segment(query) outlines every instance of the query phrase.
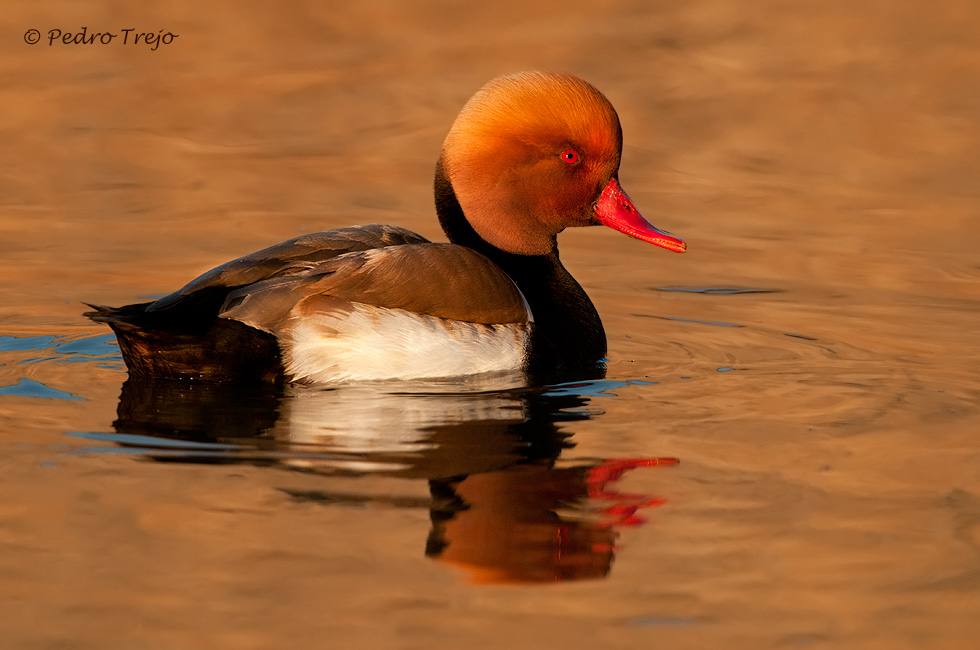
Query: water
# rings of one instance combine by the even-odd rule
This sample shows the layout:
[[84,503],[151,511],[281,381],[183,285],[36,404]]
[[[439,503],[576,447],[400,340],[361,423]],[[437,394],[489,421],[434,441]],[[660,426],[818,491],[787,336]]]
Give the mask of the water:
[[[518,22],[504,5],[467,9],[381,2],[296,13],[273,4],[213,11],[172,4],[145,10],[136,28],[180,32],[176,42],[153,51],[112,46],[26,45],[19,36],[28,28],[108,30],[119,23],[108,7],[52,3],[11,8],[0,59],[5,75],[0,220],[0,642],[2,648],[638,648],[974,648],[980,631],[980,220],[977,9],[956,0],[862,8],[841,1],[732,9],[729,2],[702,0],[677,6],[567,4],[547,10],[522,5]],[[442,138],[463,100],[490,76],[525,68],[563,69],[583,75],[609,94],[625,126],[622,184],[650,221],[685,238],[690,252],[675,256],[601,228],[563,233],[562,259],[591,295],[606,325],[610,351],[605,379],[530,388],[507,376],[478,381],[252,391],[129,381],[110,333],[81,317],[84,301],[117,305],[167,293],[211,266],[301,233],[360,223],[390,222],[439,239],[431,205],[431,172]]]

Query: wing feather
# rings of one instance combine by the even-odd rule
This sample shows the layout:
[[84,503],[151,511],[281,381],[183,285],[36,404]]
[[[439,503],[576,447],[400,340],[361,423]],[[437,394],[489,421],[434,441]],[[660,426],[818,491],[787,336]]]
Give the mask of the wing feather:
[[297,237],[223,264],[197,277],[179,290],[148,305],[145,311],[152,312],[169,308],[192,293],[211,287],[237,287],[254,284],[270,278],[302,274],[321,262],[354,252],[403,245],[428,243],[427,239],[406,229],[392,226],[375,224],[330,230]]
[[479,253],[458,245],[425,243],[401,245],[343,254],[290,275],[270,278],[231,292],[220,312],[220,317],[239,321],[261,330],[277,333],[294,321],[316,313],[349,309],[352,303],[406,311],[451,320],[490,325],[530,323],[531,316],[524,298],[512,280],[497,266]]

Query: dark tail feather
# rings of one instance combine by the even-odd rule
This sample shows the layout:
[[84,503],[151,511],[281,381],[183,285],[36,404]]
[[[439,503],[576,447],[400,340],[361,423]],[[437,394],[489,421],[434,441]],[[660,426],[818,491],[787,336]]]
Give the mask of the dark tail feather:
[[108,324],[116,335],[123,358],[132,377],[186,379],[217,382],[282,381],[284,374],[278,343],[274,336],[239,322],[216,317],[224,295],[197,295],[195,299],[181,301],[166,309],[147,313],[146,307],[153,303],[139,303],[116,308],[85,303],[94,310],[83,314],[94,321]]
[[117,308],[89,303],[82,303],[95,310],[82,313],[83,315],[96,322],[104,323],[123,322],[136,315],[143,312],[150,303],[143,303],[128,305],[123,307]]

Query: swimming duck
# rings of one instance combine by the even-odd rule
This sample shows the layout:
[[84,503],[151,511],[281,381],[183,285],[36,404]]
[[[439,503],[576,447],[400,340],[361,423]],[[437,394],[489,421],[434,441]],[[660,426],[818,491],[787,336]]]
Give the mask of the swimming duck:
[[218,266],[171,294],[154,301],[115,308],[95,305],[84,315],[113,328],[131,376],[220,381],[258,380],[324,384],[368,380],[436,378],[514,371],[571,376],[600,364],[607,351],[602,321],[587,294],[558,260],[557,235],[566,228],[601,224],[672,251],[684,252],[685,243],[642,218],[617,179],[623,138],[617,113],[597,88],[574,76],[529,71],[493,79],[466,103],[447,136],[436,166],[434,187],[437,216],[450,243],[434,243],[406,229],[384,225],[355,226],[301,236]]

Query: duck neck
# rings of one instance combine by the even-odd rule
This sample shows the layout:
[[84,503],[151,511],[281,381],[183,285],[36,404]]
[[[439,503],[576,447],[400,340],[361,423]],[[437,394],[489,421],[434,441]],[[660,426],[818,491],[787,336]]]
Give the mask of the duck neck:
[[450,242],[470,248],[484,255],[501,267],[516,284],[529,304],[535,322],[532,342],[531,367],[547,376],[553,371],[584,373],[594,369],[606,353],[606,338],[600,318],[588,295],[560,262],[557,247],[545,255],[521,255],[502,250],[486,242],[473,228],[466,218],[441,160],[437,163],[434,188],[437,214],[442,227]]

